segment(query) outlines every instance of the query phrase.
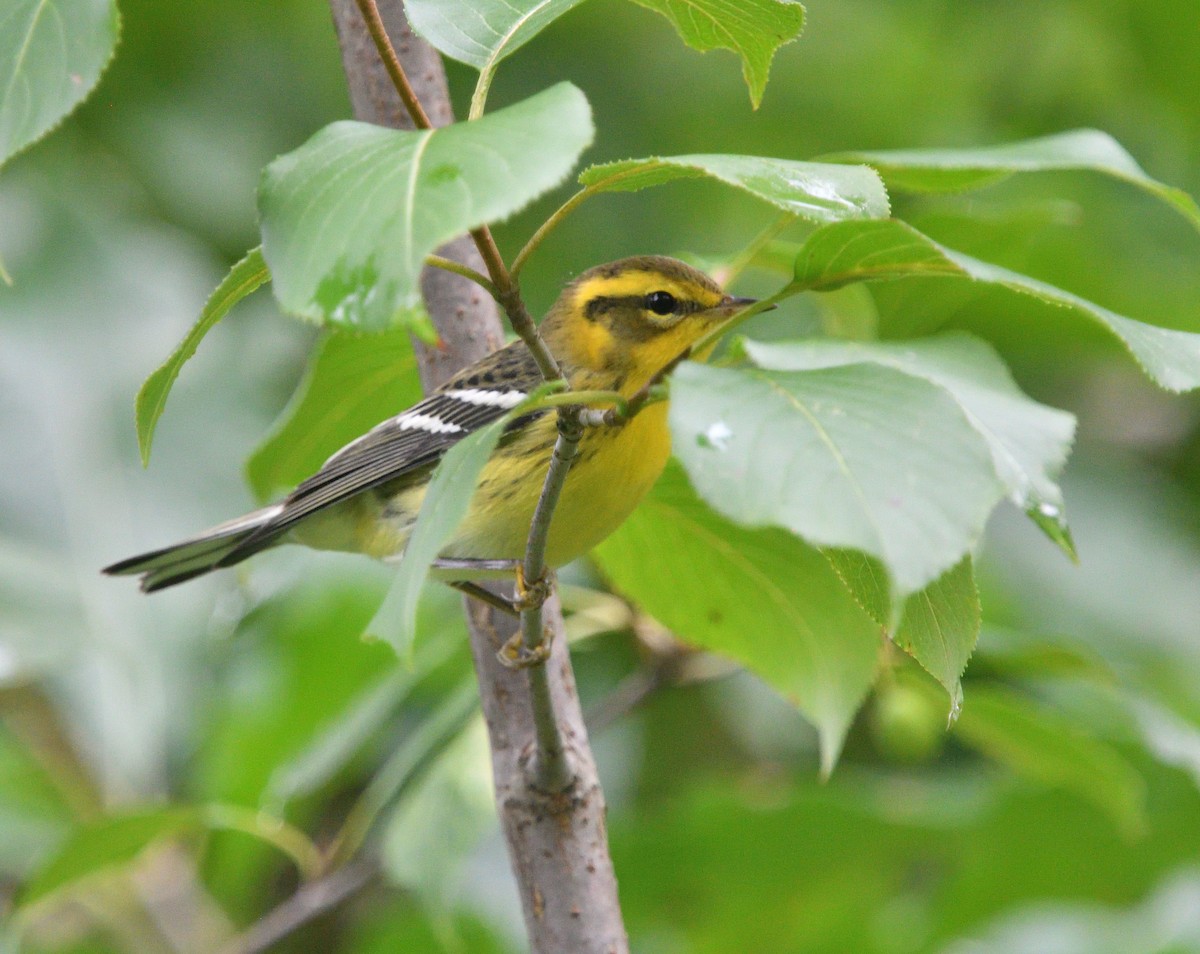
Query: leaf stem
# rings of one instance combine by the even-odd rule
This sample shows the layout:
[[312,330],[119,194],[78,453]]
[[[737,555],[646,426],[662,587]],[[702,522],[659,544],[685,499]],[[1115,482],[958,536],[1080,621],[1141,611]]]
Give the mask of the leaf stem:
[[598,390],[592,391],[574,391],[567,390],[546,395],[529,404],[528,408],[557,407],[576,405],[613,404],[613,407],[606,410],[614,410],[623,415],[627,412],[629,403],[619,392]]
[[718,278],[719,283],[726,288],[734,282],[768,244],[797,219],[794,213],[784,213],[759,233],[732,261]]
[[431,254],[426,257],[424,264],[457,274],[472,281],[484,289],[496,300],[499,296],[499,291],[491,280],[482,274],[466,265],[457,261],[437,255]]
[[586,199],[608,190],[615,183],[641,174],[644,170],[638,167],[615,172],[600,180],[589,183],[569,198],[544,221],[514,258],[511,273],[514,277],[518,275],[529,257],[552,231]]
[[542,223],[514,258],[511,269],[511,273],[514,277],[518,275],[529,257],[538,247],[547,236],[554,229],[585,200],[595,192],[591,187],[584,187],[569,198]]
[[232,804],[210,804],[201,807],[200,811],[206,825],[245,833],[270,844],[289,857],[306,880],[316,878],[323,872],[324,860],[319,850],[303,832],[283,819],[269,816],[262,812]]
[[483,115],[494,72],[494,63],[489,62],[480,72],[469,107],[468,120],[474,120]]

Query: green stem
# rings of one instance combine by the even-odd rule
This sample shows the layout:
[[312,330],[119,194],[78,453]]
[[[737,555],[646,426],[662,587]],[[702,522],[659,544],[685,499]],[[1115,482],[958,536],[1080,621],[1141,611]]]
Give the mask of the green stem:
[[547,236],[553,230],[586,199],[595,193],[589,188],[584,188],[574,194],[548,217],[529,239],[513,260],[511,273],[514,277],[519,274],[529,256],[536,250]]
[[480,118],[484,113],[487,99],[494,72],[494,64],[488,63],[481,69],[471,101],[468,114],[468,120],[474,120]]
[[268,816],[252,809],[228,804],[203,805],[201,812],[208,826],[242,832],[274,846],[291,859],[305,879],[315,878],[322,873],[324,860],[319,850],[303,832],[280,818]]
[[636,168],[627,171],[614,174],[600,181],[589,184],[569,198],[544,221],[514,258],[511,272],[514,277],[520,272],[528,258],[540,245],[547,236],[552,231],[587,198],[605,191],[615,183],[639,174],[643,170]]
[[721,285],[727,287],[731,285],[769,243],[797,219],[797,216],[791,213],[785,213],[764,229],[736,256],[722,275]]
[[559,407],[577,405],[611,404],[623,415],[628,411],[628,402],[620,393],[613,391],[573,391],[567,390],[543,396],[527,406],[532,409],[547,407]]
[[439,268],[459,275],[472,281],[489,293],[494,299],[498,299],[499,292],[495,285],[484,275],[464,264],[441,256],[431,254],[426,257],[425,261],[426,265]]

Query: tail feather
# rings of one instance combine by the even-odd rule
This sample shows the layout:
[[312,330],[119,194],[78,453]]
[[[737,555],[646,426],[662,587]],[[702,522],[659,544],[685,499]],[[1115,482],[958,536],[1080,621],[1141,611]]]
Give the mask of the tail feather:
[[276,504],[219,525],[177,544],[135,556],[106,567],[103,572],[110,575],[128,575],[141,574],[140,588],[148,593],[183,582],[238,561],[251,553],[246,553],[232,560],[226,559],[252,536],[259,535],[281,511],[282,507]]

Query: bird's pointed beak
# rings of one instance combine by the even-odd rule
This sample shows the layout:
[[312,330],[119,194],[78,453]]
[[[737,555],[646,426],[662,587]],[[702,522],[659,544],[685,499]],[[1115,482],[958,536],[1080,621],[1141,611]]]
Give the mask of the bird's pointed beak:
[[758,299],[746,297],[725,296],[717,305],[700,313],[705,317],[715,320],[724,320],[732,317],[749,306],[757,303]]

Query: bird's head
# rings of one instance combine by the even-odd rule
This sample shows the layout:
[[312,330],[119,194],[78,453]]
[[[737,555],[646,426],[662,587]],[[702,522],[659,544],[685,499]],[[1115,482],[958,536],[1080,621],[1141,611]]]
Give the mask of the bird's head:
[[542,323],[542,334],[574,386],[601,387],[631,395],[687,351],[703,335],[747,306],[753,300],[728,296],[708,276],[678,260],[660,256],[640,256],[601,265],[584,272],[566,287]]

